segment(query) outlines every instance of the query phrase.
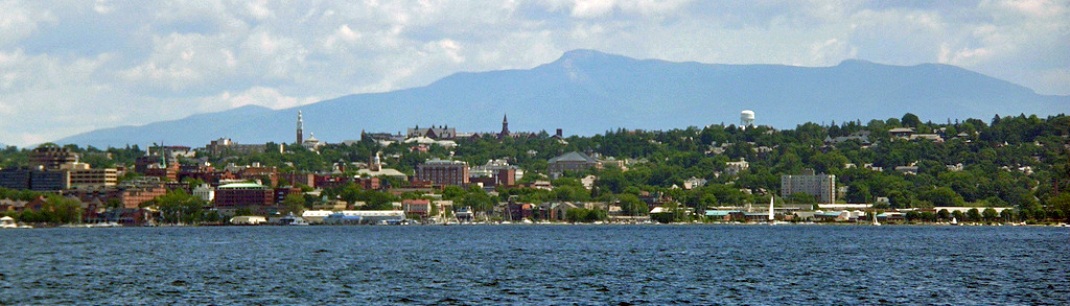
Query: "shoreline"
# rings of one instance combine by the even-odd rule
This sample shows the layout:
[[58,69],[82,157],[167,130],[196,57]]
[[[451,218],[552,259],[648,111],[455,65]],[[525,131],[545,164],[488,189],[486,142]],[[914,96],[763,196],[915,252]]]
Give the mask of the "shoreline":
[[[853,227],[881,227],[885,226],[896,227],[1030,227],[1070,227],[1070,223],[1000,223],[989,224],[981,223],[963,223],[954,225],[945,222],[941,223],[883,223],[878,226],[866,223],[832,222],[817,222],[779,223],[772,225],[765,223],[721,222],[713,222],[643,223],[608,222],[590,223],[550,222],[545,223],[495,222],[467,222],[469,223],[386,225],[365,224],[355,225],[341,225],[311,224],[312,227],[422,227],[445,226],[830,226]],[[123,228],[156,228],[233,227],[305,227],[301,226],[270,224],[252,225],[212,224],[177,225],[166,225],[146,226],[142,225],[124,226],[120,225],[96,226],[92,224],[74,224],[54,225],[34,224],[32,228],[4,228],[14,230],[19,229],[23,230],[67,228],[78,229]]]

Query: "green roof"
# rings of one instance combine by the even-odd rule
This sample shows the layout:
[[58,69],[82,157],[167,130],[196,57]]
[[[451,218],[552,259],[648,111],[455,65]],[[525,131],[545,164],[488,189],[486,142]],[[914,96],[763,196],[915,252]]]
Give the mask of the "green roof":
[[250,188],[267,188],[267,186],[262,185],[254,183],[231,183],[233,184],[228,184],[219,186],[218,189],[229,189]]

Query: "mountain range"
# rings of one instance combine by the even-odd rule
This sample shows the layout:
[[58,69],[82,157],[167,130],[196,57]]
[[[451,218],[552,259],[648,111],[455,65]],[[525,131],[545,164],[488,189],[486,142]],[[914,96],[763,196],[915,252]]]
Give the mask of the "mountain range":
[[806,122],[824,123],[901,117],[912,112],[924,121],[945,122],[949,120],[1023,114],[1052,115],[1070,110],[1070,96],[1039,95],[1031,89],[954,66],[939,64],[896,66],[849,59],[833,67],[802,67],[778,65],[732,65],[636,59],[589,50],[571,50],[555,61],[530,69],[456,73],[425,86],[382,93],[353,94],[294,108],[275,110],[257,106],[246,106],[220,112],[199,114],[176,120],[96,130],[60,139],[54,143],[103,147],[160,142],[170,145],[202,146],[223,136],[239,143],[294,142],[298,109],[304,112],[305,131],[328,143],[359,138],[361,131],[397,133],[411,127],[450,126],[461,132],[498,132],[503,118],[507,114],[511,131],[550,132],[562,127],[566,135],[591,135],[617,129],[667,129],[716,124],[738,124],[741,110],[754,110],[757,124],[789,129]]

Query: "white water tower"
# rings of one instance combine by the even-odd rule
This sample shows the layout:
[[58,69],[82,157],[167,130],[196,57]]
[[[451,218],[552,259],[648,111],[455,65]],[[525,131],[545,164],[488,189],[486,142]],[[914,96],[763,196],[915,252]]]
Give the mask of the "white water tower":
[[755,114],[753,111],[749,110],[743,110],[741,113],[741,122],[740,127],[744,129],[748,127],[750,127],[754,125],[755,118]]

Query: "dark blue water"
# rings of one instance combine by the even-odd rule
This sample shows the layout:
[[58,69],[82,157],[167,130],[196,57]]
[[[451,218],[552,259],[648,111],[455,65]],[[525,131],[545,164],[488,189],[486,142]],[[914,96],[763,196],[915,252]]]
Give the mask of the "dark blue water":
[[350,227],[117,228],[113,229],[45,229],[0,231],[0,304],[451,304],[455,305],[550,304],[882,304],[1070,304],[1070,230],[1063,228],[1016,227],[708,226],[443,226],[408,227],[360,226]]

